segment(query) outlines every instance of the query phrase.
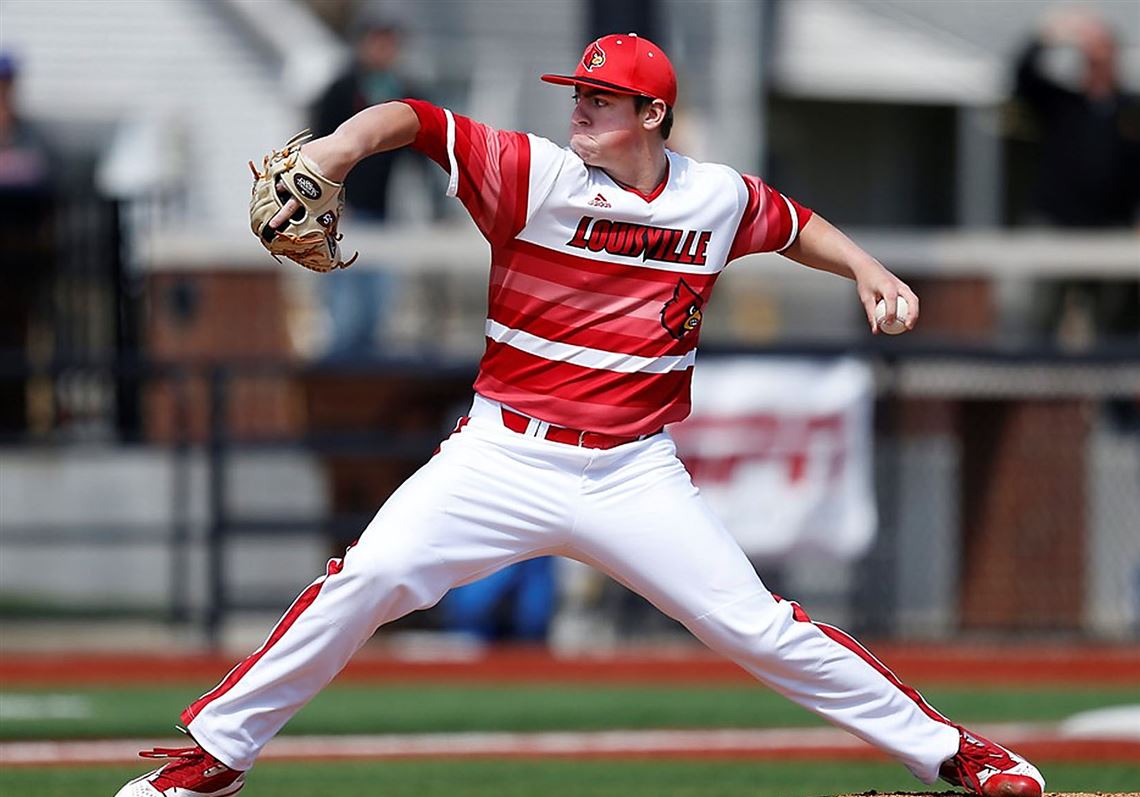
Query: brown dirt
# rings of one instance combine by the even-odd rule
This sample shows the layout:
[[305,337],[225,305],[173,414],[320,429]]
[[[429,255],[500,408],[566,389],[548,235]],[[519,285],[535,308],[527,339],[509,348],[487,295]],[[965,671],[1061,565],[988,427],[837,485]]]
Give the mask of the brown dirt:
[[[418,680],[433,681],[453,679],[498,682],[600,682],[673,683],[697,681],[703,683],[751,682],[751,676],[735,665],[708,652],[630,652],[614,657],[559,657],[542,648],[494,647],[471,661],[403,661],[377,649],[360,653],[339,677],[344,681]],[[879,645],[873,649],[904,681],[998,685],[1007,684],[1111,683],[1120,685],[1140,683],[1140,646],[1087,646],[1039,645],[1008,647],[949,645],[906,646]],[[212,681],[233,667],[233,657],[201,655],[88,654],[58,655],[6,652],[0,659],[0,682],[28,684]]]

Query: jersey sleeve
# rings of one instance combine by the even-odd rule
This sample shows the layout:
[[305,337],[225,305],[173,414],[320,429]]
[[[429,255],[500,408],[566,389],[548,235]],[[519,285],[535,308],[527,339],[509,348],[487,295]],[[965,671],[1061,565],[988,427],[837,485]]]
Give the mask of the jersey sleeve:
[[812,216],[812,211],[764,183],[760,178],[749,175],[738,175],[743,181],[743,195],[745,207],[729,253],[729,261],[748,254],[773,251],[782,252],[794,243],[803,227]]
[[420,130],[411,146],[427,155],[450,174],[448,194],[459,198],[484,236],[493,244],[504,243],[519,233],[527,221],[531,148],[529,137],[525,133],[498,130],[424,101],[404,99],[419,118]]

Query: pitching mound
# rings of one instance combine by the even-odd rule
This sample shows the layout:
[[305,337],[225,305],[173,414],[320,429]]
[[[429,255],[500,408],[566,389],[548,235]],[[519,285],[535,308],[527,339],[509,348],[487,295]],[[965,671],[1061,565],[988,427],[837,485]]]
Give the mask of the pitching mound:
[[[872,790],[858,794],[840,795],[840,797],[966,797],[965,793],[960,791],[918,792],[880,792]],[[1085,793],[1057,792],[1046,792],[1044,797],[1140,797],[1140,792],[1114,793],[1103,792]]]

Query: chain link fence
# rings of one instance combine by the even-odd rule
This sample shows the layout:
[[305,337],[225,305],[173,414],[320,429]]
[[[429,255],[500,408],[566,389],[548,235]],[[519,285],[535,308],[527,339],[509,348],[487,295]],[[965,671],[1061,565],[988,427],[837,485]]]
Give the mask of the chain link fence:
[[[82,370],[93,385],[141,383],[148,428],[141,446],[46,436],[0,447],[3,515],[0,599],[5,618],[57,616],[153,617],[218,633],[233,611],[280,609],[367,521],[371,513],[431,452],[469,399],[470,363],[373,361],[348,370],[266,362],[195,367],[137,363],[125,373],[111,364],[4,370],[3,379],[69,379]],[[1124,355],[1005,354],[917,348],[909,352],[864,351],[875,375],[874,465],[878,528],[871,550],[850,563],[812,556],[757,563],[771,589],[797,597],[817,616],[863,634],[933,640],[964,634],[1066,635],[1119,639],[1136,638],[1140,620],[1140,360]],[[578,619],[555,627],[619,641],[672,634],[675,628],[616,586],[569,573],[563,584],[563,612]],[[251,383],[300,409],[301,426],[290,429],[241,422],[259,405],[247,402]],[[851,353],[768,349],[750,351],[752,357],[800,355],[816,359]],[[437,628],[431,613],[403,622],[405,628]]]

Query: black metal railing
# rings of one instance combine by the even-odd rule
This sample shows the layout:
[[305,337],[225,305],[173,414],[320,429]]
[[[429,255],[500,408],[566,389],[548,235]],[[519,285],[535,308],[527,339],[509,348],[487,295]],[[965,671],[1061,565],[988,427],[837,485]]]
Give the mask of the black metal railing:
[[[228,547],[241,538],[344,537],[368,520],[363,513],[330,511],[315,517],[291,516],[244,518],[233,512],[227,476],[236,454],[249,451],[293,450],[323,455],[355,455],[423,462],[431,455],[451,419],[441,417],[433,428],[407,429],[381,427],[325,430],[305,427],[282,433],[245,434],[233,427],[236,387],[250,378],[271,378],[293,383],[323,375],[376,380],[420,379],[444,381],[460,402],[474,373],[474,363],[437,356],[361,360],[347,366],[247,360],[172,363],[122,356],[109,360],[55,358],[48,362],[30,362],[25,356],[0,356],[0,381],[40,380],[53,383],[80,375],[96,375],[91,384],[172,385],[170,436],[149,442],[144,429],[141,442],[170,451],[173,480],[168,530],[156,536],[154,527],[84,524],[82,531],[39,524],[16,526],[4,521],[4,546],[58,546],[81,541],[109,545],[161,545],[169,547],[168,596],[164,614],[171,622],[196,624],[208,640],[217,641],[228,616],[235,610],[281,608],[286,595],[241,595],[229,566]],[[1078,353],[1048,348],[1008,350],[873,340],[862,346],[719,347],[702,350],[701,360],[733,355],[826,358],[856,356],[869,360],[876,369],[880,391],[879,437],[897,438],[905,433],[894,420],[899,403],[915,398],[1020,401],[1017,388],[1008,394],[984,382],[1034,372],[1045,387],[1033,395],[1088,401],[1091,405],[1111,401],[1136,410],[1140,392],[1140,353],[1133,346],[1105,347]],[[899,571],[895,543],[901,533],[898,506],[882,499],[898,490],[900,461],[880,470],[881,537],[855,590],[859,611],[855,626],[888,635],[897,628],[894,619],[900,601],[893,575]],[[207,476],[204,542],[207,583],[203,605],[191,600],[190,561],[195,538],[191,512],[191,458],[203,453]],[[10,435],[1,442],[6,450],[47,449],[66,456],[72,447],[91,445],[88,433],[72,434],[64,417],[53,428]],[[930,377],[955,371],[960,374],[981,373],[976,383],[940,384]],[[136,446],[138,438],[131,432],[102,441],[111,446]],[[1140,412],[1120,432],[1140,440]],[[205,436],[197,432],[193,418],[205,413]],[[117,402],[104,402],[109,413]],[[205,393],[192,387],[205,383]]]

